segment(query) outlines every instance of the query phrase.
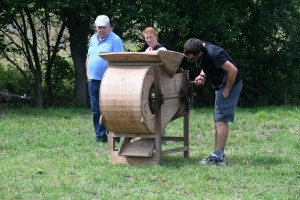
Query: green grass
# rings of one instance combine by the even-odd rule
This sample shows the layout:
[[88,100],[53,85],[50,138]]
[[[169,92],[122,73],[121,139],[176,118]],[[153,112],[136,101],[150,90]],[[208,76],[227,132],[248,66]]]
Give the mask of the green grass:
[[[265,199],[300,199],[300,107],[272,107],[245,109],[238,108],[235,122],[230,125],[230,134],[227,142],[226,153],[228,162],[228,166],[220,166],[198,165],[199,161],[210,154],[213,150],[214,142],[214,128],[212,108],[192,109],[190,117],[190,158],[184,158],[182,152],[162,157],[162,166],[141,166],[113,165],[109,163],[109,149],[108,144],[95,143],[90,109],[55,109],[41,110],[29,108],[8,109],[0,107],[0,199],[131,199]],[[167,125],[167,135],[182,136],[183,123],[181,118]],[[167,146],[163,146],[164,150],[175,146],[179,143],[169,141]]]

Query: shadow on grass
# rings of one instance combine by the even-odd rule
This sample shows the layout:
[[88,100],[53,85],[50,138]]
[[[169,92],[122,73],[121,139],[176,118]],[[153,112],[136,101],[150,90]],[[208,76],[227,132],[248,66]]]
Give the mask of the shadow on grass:
[[239,165],[258,166],[262,165],[266,166],[271,165],[273,166],[276,165],[280,165],[286,163],[292,163],[293,161],[288,157],[280,157],[276,155],[245,155],[243,156],[233,156],[229,158],[227,158],[227,162],[229,166],[232,165]]
[[179,168],[183,167],[192,166],[198,165],[199,161],[200,161],[198,156],[196,157],[190,157],[186,158],[181,154],[182,155],[176,154],[172,155],[166,155],[162,157],[162,166],[164,166],[170,168]]
[[[288,157],[279,157],[276,155],[247,155],[243,156],[237,156],[227,157],[227,166],[243,165],[246,166],[270,166],[279,165],[287,163],[292,163],[293,161]],[[171,168],[179,168],[183,167],[199,165],[199,161],[200,161],[202,157],[196,156],[198,157],[194,157],[184,158],[183,155],[167,155],[162,157],[162,166],[165,166]]]

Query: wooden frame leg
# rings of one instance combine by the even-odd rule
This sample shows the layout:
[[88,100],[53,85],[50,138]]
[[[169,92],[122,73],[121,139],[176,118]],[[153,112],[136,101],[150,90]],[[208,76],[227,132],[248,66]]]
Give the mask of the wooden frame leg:
[[183,152],[185,153],[183,154],[185,158],[188,158],[189,156],[189,112],[185,115],[184,116],[184,146],[187,147],[187,150]]

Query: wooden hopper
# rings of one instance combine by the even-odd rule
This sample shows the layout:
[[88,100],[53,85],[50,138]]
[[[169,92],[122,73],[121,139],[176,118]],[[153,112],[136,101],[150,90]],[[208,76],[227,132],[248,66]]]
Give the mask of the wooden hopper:
[[[174,153],[180,151],[185,151],[184,155],[188,157],[188,128],[185,129],[184,137],[165,137],[161,134],[169,122],[180,117],[185,116],[185,126],[188,126],[188,117],[189,105],[187,100],[187,87],[189,83],[188,71],[177,69],[183,58],[182,52],[162,51],[144,52],[100,53],[101,57],[108,61],[108,67],[102,79],[100,91],[100,104],[101,116],[100,123],[104,123],[107,128],[110,132],[110,163],[146,164],[161,164],[161,156],[164,154]],[[167,140],[184,141],[184,146],[178,149],[162,152],[161,149],[161,143],[162,139]],[[122,145],[119,151],[115,149],[114,137],[125,137]]]

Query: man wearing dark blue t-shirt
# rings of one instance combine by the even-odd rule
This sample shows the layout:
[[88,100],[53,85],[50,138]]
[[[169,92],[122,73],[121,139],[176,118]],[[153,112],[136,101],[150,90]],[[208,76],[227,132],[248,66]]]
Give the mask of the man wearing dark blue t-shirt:
[[222,48],[201,40],[192,37],[191,39],[187,40],[184,46],[184,54],[188,62],[196,63],[196,67],[201,67],[200,75],[195,78],[195,85],[204,85],[206,78],[215,90],[215,106],[214,111],[215,131],[215,150],[210,156],[202,160],[199,164],[209,164],[226,165],[226,160],[224,150],[229,131],[229,126],[228,122],[233,122],[237,104],[243,84],[242,82],[242,78],[235,63],[229,54]]

